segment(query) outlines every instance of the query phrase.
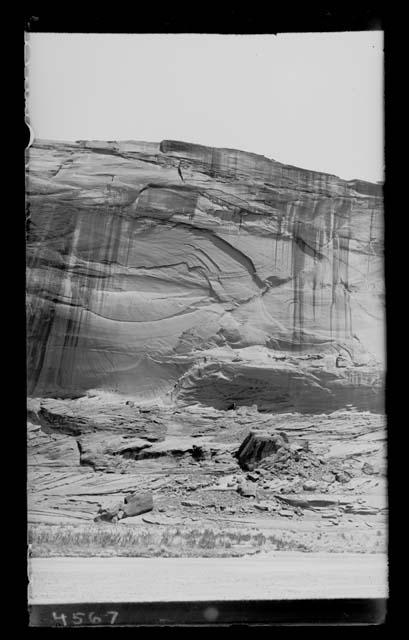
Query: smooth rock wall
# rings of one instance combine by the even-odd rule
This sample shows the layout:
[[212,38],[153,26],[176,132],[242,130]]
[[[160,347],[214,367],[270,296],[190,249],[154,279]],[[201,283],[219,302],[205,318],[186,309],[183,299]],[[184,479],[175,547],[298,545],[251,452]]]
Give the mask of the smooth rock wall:
[[[94,389],[122,393],[146,402],[200,402],[224,408],[234,401],[270,410],[324,410],[352,404],[381,410],[383,402],[384,340],[383,215],[381,186],[357,180],[351,181],[282,164],[254,154],[226,149],[216,149],[180,142],[96,142],[60,143],[39,141],[28,151],[27,251],[28,392],[33,396],[73,397]],[[337,366],[337,355],[343,355],[343,367]]]

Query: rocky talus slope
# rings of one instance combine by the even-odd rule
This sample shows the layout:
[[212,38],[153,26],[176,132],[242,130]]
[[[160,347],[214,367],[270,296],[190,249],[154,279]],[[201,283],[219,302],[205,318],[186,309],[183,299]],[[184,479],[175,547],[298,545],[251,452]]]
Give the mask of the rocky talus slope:
[[108,509],[136,491],[153,495],[153,510],[110,526],[162,526],[195,522],[200,526],[246,526],[290,531],[309,548],[378,550],[386,541],[386,481],[384,401],[384,318],[382,186],[299,169],[249,153],[176,142],[94,142],[62,143],[39,141],[28,151],[27,200],[27,300],[29,523],[91,523],[100,509]]
[[[152,494],[153,506],[149,513],[123,519],[115,525],[156,528],[211,529],[255,530],[280,536],[290,536],[295,549],[372,552],[386,550],[387,523],[385,433],[384,416],[370,412],[344,411],[313,415],[260,413],[255,406],[226,411],[200,406],[176,409],[168,407],[139,408],[102,395],[71,400],[38,399],[29,401],[29,452],[28,457],[29,525],[91,525],[102,510],[116,512],[119,503],[135,492]],[[256,447],[246,447],[250,452],[245,465],[239,453],[250,432],[264,440],[269,433],[276,444],[258,459]]]

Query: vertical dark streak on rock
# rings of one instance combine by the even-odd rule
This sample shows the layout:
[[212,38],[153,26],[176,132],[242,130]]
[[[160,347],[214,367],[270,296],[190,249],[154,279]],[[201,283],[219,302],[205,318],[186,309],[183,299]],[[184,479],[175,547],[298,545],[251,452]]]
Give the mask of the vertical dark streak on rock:
[[27,200],[26,205],[26,219],[25,217],[26,225],[26,241],[30,241],[31,218],[31,207],[30,202],[31,201]]
[[299,221],[294,222],[293,230],[292,253],[292,273],[294,280],[294,298],[293,321],[293,349],[298,350],[302,348],[303,317],[304,307],[304,293],[303,288],[304,284],[302,271],[304,267],[304,254],[297,241],[301,232],[301,225]]
[[338,240],[334,226],[334,220],[335,216],[332,210],[331,213],[331,218],[332,222],[331,227],[332,251],[332,277],[331,294],[330,317],[330,332],[331,340],[334,341],[334,326],[333,321],[334,311],[336,303],[336,287],[337,281],[338,247]]
[[[70,390],[72,386],[76,355],[76,346],[78,342],[79,327],[80,308],[69,304],[65,311],[68,315],[63,333],[64,337],[64,342],[59,354],[58,365],[56,372],[56,385],[62,389]],[[81,235],[82,223],[82,212],[78,211],[76,215],[76,220],[74,232],[70,235],[70,245],[68,249],[68,263],[70,270],[63,269],[60,291],[60,294],[64,293],[64,299],[69,294],[69,303],[77,298],[77,284],[71,269],[75,264],[77,257],[77,245]]]
[[[44,381],[41,380],[44,367],[47,366],[46,358],[49,348],[53,348],[55,323],[58,322],[58,306],[50,306],[49,302],[43,299],[41,293],[35,297],[35,305],[31,308],[28,320],[28,346],[27,355],[28,383],[29,393],[33,394],[40,392]],[[43,227],[43,233],[36,252],[32,254],[28,267],[34,269],[39,266],[42,259],[41,252],[42,247],[48,248],[55,242],[58,247],[59,240],[54,240],[51,230],[56,231],[53,227],[55,209],[53,205],[44,215],[43,211],[35,211],[35,215],[42,214],[46,221]],[[76,219],[71,210],[66,211],[66,224],[68,228],[68,234],[62,233],[63,250],[70,243],[75,232],[76,220],[70,230],[70,224],[73,217]],[[66,268],[67,263],[63,262],[57,276],[56,283],[56,289],[57,299],[61,295],[64,284]],[[54,275],[53,270],[49,269],[46,273],[43,289],[47,291],[52,288]],[[61,353],[56,358],[61,358]]]
[[369,278],[370,269],[370,265],[372,250],[373,232],[374,212],[374,208],[372,208],[371,211],[370,224],[369,229],[368,250],[367,272],[366,277]]
[[351,302],[349,274],[350,243],[351,234],[352,212],[352,202],[349,207],[348,216],[348,224],[346,246],[345,264],[346,274],[345,272],[346,288],[345,313],[346,316],[345,321],[345,336],[347,340],[351,340],[353,331],[352,325]]
[[28,358],[27,367],[27,373],[28,381],[27,386],[29,395],[36,395],[36,391],[43,368],[46,351],[54,321],[56,308],[52,306],[47,313],[44,309],[36,309],[35,313],[30,315],[29,320],[33,325],[31,332],[34,337],[28,341],[28,347],[27,354]]
[[210,177],[215,177],[216,173],[217,163],[216,158],[216,154],[217,152],[215,148],[212,148],[211,155],[211,161],[209,173]]
[[313,275],[312,294],[313,318],[315,322],[316,319],[316,298],[317,278],[317,272],[316,274],[317,266],[317,259],[318,258],[314,257],[314,271]]
[[277,248],[279,243],[277,238],[281,237],[282,233],[282,221],[283,215],[280,211],[278,222],[279,227],[278,232],[275,237],[275,241],[274,260],[274,268],[276,268],[277,264]]

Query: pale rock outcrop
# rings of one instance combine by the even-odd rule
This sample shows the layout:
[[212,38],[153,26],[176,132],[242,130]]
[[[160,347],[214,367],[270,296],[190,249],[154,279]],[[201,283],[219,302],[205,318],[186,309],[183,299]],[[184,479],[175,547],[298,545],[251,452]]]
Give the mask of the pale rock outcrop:
[[80,465],[80,453],[76,441],[69,436],[56,433],[48,433],[44,432],[40,425],[33,424],[29,422],[27,424],[27,441],[28,467],[44,466],[45,467],[71,467]]
[[261,410],[314,412],[332,410],[347,404],[382,411],[384,359],[383,219],[381,186],[357,180],[345,181],[334,176],[288,166],[251,153],[171,141],[156,143],[132,142],[95,142],[61,143],[38,141],[28,150],[27,207],[28,393],[37,397],[77,397],[91,389],[120,393],[142,402],[214,405],[218,408],[256,403]]

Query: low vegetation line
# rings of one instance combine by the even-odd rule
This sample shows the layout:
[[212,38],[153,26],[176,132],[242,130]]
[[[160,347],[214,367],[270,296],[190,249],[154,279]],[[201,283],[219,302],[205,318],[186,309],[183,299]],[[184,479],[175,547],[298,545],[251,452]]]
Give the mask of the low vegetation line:
[[257,530],[241,531],[224,529],[198,528],[170,526],[165,528],[135,527],[120,525],[36,525],[29,528],[28,539],[33,557],[43,557],[49,555],[85,555],[89,556],[106,555],[147,556],[232,555],[241,555],[269,550],[311,551],[308,546],[293,539],[288,533],[266,535]]
[[235,528],[200,526],[180,526],[172,525],[158,527],[102,524],[56,525],[42,524],[30,525],[28,532],[28,539],[31,557],[71,556],[188,557],[219,557],[242,556],[271,551],[332,552],[380,553],[386,550],[386,540],[381,531],[374,532],[346,533],[332,529],[318,533],[286,531],[263,532],[256,528]]

